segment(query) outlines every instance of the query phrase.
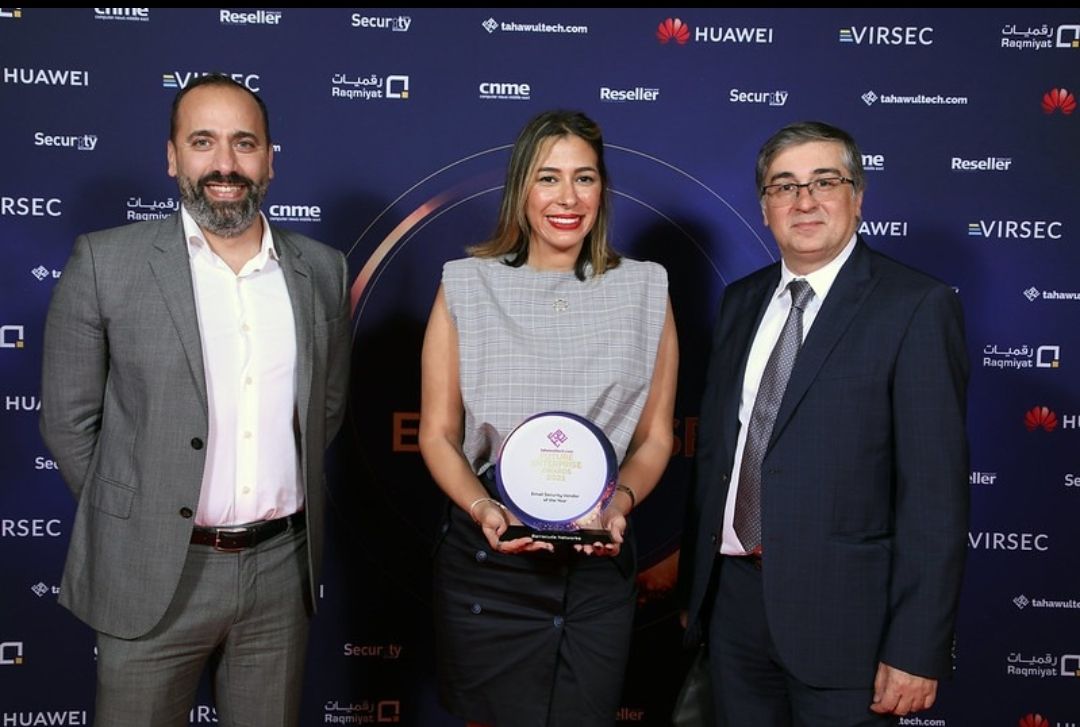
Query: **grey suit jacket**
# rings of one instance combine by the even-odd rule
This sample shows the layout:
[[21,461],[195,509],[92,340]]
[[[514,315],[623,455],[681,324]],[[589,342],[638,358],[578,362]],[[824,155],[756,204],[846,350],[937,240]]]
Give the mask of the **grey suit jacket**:
[[[96,630],[126,639],[146,634],[160,621],[173,597],[187,553],[203,475],[209,424],[205,376],[190,265],[179,214],[165,220],[145,222],[80,236],[53,295],[45,328],[41,432],[78,504],[61,587],[60,602]],[[325,504],[323,463],[325,447],[343,422],[349,366],[347,267],[342,253],[303,236],[271,227],[295,318],[297,350],[297,399],[312,590],[319,581]]]

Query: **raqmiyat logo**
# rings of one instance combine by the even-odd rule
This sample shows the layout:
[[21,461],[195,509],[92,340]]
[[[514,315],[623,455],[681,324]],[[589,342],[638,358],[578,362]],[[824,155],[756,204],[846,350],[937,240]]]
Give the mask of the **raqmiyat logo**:
[[662,45],[674,41],[676,45],[686,45],[691,39],[696,43],[745,44],[771,44],[773,40],[773,27],[764,27],[692,26],[681,19],[669,17],[660,22],[656,31],[656,38]]
[[1045,406],[1035,406],[1026,412],[1024,416],[1024,424],[1028,431],[1034,431],[1038,429],[1048,432],[1054,431],[1058,425],[1058,417],[1054,411]]
[[1077,106],[1076,100],[1073,94],[1064,88],[1054,88],[1043,95],[1041,105],[1043,112],[1049,115],[1059,111],[1064,115],[1071,115],[1075,110]]
[[272,11],[262,10],[239,12],[226,9],[219,9],[219,21],[221,25],[234,26],[261,25],[279,25],[283,15],[282,11]]
[[22,8],[0,8],[0,19],[18,19],[22,17]]
[[884,46],[929,46],[933,44],[932,36],[934,29],[928,26],[851,26],[839,29],[839,42],[843,44]]
[[982,237],[992,239],[1062,239],[1062,222],[1058,221],[1034,220],[980,220],[968,224],[968,236]]
[[0,348],[13,349],[21,349],[25,348],[25,331],[23,325],[16,325],[11,324],[0,326]]
[[982,351],[983,355],[982,364],[984,368],[1013,369],[1043,368],[1056,369],[1060,368],[1061,360],[1060,345],[1040,345],[1036,347],[1025,344],[1018,347],[995,344],[985,344]]
[[60,69],[41,69],[17,67],[3,67],[0,79],[6,84],[61,86],[86,87],[90,86],[88,71],[84,70]]
[[150,8],[93,8],[94,16],[94,20],[118,21],[149,22],[150,18]]
[[9,666],[22,665],[24,662],[24,647],[23,642],[9,641],[4,642],[0,642],[0,666]]
[[[162,87],[170,89],[182,89],[195,79],[203,76],[210,75],[211,72],[172,71],[163,73],[162,80]],[[260,91],[260,78],[259,74],[241,73],[227,73],[226,75],[245,86],[249,90],[256,93]]]
[[1074,24],[1067,24],[1056,27],[1056,32],[1053,27],[1046,24],[1036,27],[1018,28],[1016,24],[1004,26],[1001,32],[1001,38],[1000,47],[1023,51],[1028,50],[1039,51],[1053,49],[1080,49],[1080,25]]

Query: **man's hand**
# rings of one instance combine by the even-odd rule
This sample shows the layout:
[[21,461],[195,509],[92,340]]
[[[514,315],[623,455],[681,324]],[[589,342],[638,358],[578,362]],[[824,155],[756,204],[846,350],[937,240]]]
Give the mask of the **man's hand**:
[[875,679],[873,700],[870,709],[878,714],[893,714],[902,716],[930,708],[936,699],[937,680],[922,677],[899,670],[880,661]]

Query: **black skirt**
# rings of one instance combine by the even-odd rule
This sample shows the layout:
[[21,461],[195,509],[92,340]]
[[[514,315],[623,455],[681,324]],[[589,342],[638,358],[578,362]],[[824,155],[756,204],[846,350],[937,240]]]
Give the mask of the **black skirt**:
[[636,555],[630,528],[618,558],[584,556],[568,548],[558,548],[556,553],[502,554],[491,550],[479,527],[462,511],[451,503],[435,555],[434,595],[440,700],[450,712],[465,719],[499,727],[609,727],[615,723],[631,639],[636,599]]

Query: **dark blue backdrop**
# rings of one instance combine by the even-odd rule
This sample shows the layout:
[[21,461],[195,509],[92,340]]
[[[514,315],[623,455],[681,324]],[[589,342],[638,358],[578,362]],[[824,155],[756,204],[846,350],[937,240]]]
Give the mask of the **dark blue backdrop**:
[[[615,201],[617,244],[628,255],[662,261],[669,272],[682,349],[675,454],[661,487],[636,515],[641,543],[642,593],[620,724],[664,725],[684,664],[671,588],[712,312],[724,285],[777,257],[753,190],[753,163],[760,143],[784,122],[815,117],[850,129],[863,147],[869,176],[863,231],[872,245],[954,284],[964,301],[973,371],[969,418],[972,446],[970,556],[958,628],[956,674],[932,711],[901,722],[908,725],[1062,727],[1080,724],[1080,592],[1076,581],[1080,493],[1080,384],[1077,182],[1080,122],[1073,93],[1080,88],[1080,13],[1074,9],[946,10],[241,9],[0,9],[0,251],[0,585],[0,725],[89,724],[93,717],[93,634],[55,603],[74,506],[36,429],[42,327],[47,301],[77,233],[171,213],[178,195],[164,168],[169,105],[175,92],[199,73],[224,70],[262,94],[270,108],[277,174],[265,209],[272,219],[345,250],[354,276],[354,346],[351,415],[332,455],[329,561],[310,649],[302,724],[457,725],[437,706],[433,688],[429,550],[442,502],[416,450],[420,339],[442,263],[491,232],[509,143],[528,116],[551,106],[582,108],[604,126]],[[191,723],[215,721],[205,689]]]

